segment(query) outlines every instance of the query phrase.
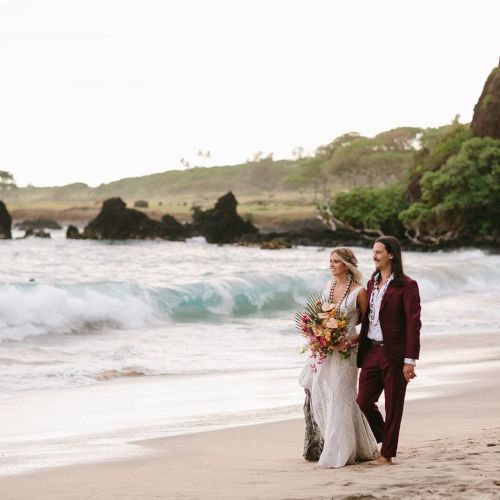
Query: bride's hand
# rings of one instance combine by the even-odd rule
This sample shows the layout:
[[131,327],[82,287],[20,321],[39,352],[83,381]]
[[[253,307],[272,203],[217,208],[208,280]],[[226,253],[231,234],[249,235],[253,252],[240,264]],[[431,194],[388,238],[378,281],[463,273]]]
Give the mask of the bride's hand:
[[352,343],[350,340],[346,340],[348,341],[345,341],[335,345],[333,349],[337,352],[347,351],[353,347]]

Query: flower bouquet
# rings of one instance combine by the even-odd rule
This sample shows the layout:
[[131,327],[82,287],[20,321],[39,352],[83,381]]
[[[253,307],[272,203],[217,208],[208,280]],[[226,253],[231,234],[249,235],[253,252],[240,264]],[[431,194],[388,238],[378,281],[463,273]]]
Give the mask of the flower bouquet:
[[297,328],[306,340],[306,344],[301,352],[310,351],[310,357],[316,361],[312,366],[313,371],[316,371],[316,363],[320,364],[331,354],[338,352],[343,359],[350,358],[350,350],[340,351],[335,350],[336,345],[348,340],[347,329],[348,322],[346,316],[339,311],[334,304],[322,301],[322,296],[317,293],[309,297],[304,308],[298,310],[295,316],[295,320]]

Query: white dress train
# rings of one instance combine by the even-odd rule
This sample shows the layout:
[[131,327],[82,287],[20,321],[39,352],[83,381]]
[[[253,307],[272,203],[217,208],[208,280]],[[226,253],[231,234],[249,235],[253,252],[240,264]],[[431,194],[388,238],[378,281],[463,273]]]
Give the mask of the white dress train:
[[[357,379],[356,348],[353,348],[349,359],[344,359],[337,353],[327,357],[322,364],[317,365],[317,370],[314,374],[310,367],[311,361],[303,369],[299,379],[301,385],[311,392],[311,402],[314,418],[320,430],[324,440],[324,446],[318,462],[319,466],[327,468],[337,468],[357,462],[374,459],[377,448],[377,443],[366,419],[356,403],[357,389]],[[341,312],[348,315],[348,333],[355,336],[358,313],[356,305],[357,297],[361,286],[350,292],[341,306]],[[325,292],[325,297],[329,297],[330,282]]]

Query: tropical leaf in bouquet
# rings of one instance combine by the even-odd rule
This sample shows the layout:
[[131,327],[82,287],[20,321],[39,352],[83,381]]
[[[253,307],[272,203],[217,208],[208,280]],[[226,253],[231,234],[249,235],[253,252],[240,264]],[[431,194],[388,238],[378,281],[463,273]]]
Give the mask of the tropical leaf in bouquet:
[[317,314],[317,304],[322,302],[322,294],[319,292],[315,292],[309,296],[304,306],[298,308],[295,314],[295,323],[298,330],[302,332],[302,319],[304,315],[311,317],[315,317]]

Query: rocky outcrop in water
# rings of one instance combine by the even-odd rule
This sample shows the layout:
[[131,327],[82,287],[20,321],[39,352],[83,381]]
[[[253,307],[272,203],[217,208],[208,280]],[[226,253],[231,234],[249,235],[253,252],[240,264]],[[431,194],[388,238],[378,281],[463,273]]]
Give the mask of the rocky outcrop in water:
[[50,233],[43,230],[35,230],[33,235],[36,237],[43,238],[51,238],[51,234]]
[[131,209],[127,209],[124,201],[120,198],[112,198],[104,201],[100,213],[84,228],[84,237],[91,239],[143,239],[147,237],[153,237],[157,236],[157,224],[151,224],[151,221],[147,215],[141,212]]
[[12,237],[11,228],[12,230],[12,219],[10,214],[7,209],[6,205],[0,200],[0,239],[11,239]]
[[237,212],[236,208],[238,203],[233,193],[229,192],[218,199],[213,209],[204,211],[198,208],[194,209],[192,225],[189,226],[191,234],[204,236],[209,243],[232,243],[237,241],[246,235],[257,234],[258,230],[251,222],[240,217]]
[[28,229],[27,229],[23,238],[33,237],[44,238],[51,238],[51,234],[47,232],[42,229],[34,229],[30,228]]
[[62,229],[61,225],[56,221],[52,219],[42,218],[30,220],[25,220],[21,222],[16,223],[15,227],[26,231],[30,229],[34,230],[41,229],[41,230],[46,229],[50,229],[57,230]]
[[181,240],[185,239],[188,234],[186,227],[178,221],[172,215],[166,214],[161,218],[161,223],[163,227],[171,237],[177,240]]
[[281,238],[274,238],[268,241],[263,241],[260,246],[261,249],[274,250],[291,248],[293,246],[288,242],[286,241]]
[[80,233],[77,227],[73,225],[69,225],[66,232],[66,238],[69,239],[84,239],[84,237],[83,233]]
[[164,239],[181,241],[190,236],[200,235],[205,237],[209,243],[235,243],[251,246],[259,246],[264,249],[283,249],[298,245],[331,247],[338,246],[366,246],[371,242],[371,238],[346,230],[332,231],[317,219],[312,219],[290,224],[282,232],[260,233],[252,223],[241,218],[236,211],[237,201],[233,194],[229,192],[217,200],[213,209],[205,210],[195,209],[192,223],[183,225],[170,215],[164,215],[160,221],[150,219],[145,213],[132,209],[128,209],[121,198],[112,198],[105,201],[98,216],[87,225],[82,234],[75,226],[69,225],[65,236],[69,239],[109,239],[113,240],[136,239]]
[[292,246],[313,246],[328,247],[332,248],[336,246],[358,246],[365,247],[372,243],[375,238],[370,236],[357,233],[345,229],[341,229],[334,231],[327,228],[318,221],[318,224],[314,224],[309,228],[302,227],[283,232],[272,232],[264,234],[252,234],[241,238],[240,243],[246,245],[259,246],[264,249],[274,249],[289,248]]
[[[174,227],[173,218],[168,218],[165,223],[150,218],[145,214],[137,210],[127,208],[125,202],[120,198],[112,198],[104,201],[101,211],[96,218],[89,222],[83,232],[83,237],[87,239],[95,239],[99,240],[106,239],[115,240],[138,239],[151,239],[184,240],[184,237],[179,235],[180,231]],[[80,238],[78,231],[73,228],[68,228],[67,237],[72,238]]]
[[494,68],[487,79],[480,97],[475,107],[471,125],[474,136],[480,137],[484,137],[488,136],[493,138],[500,139],[500,62],[498,67]]

